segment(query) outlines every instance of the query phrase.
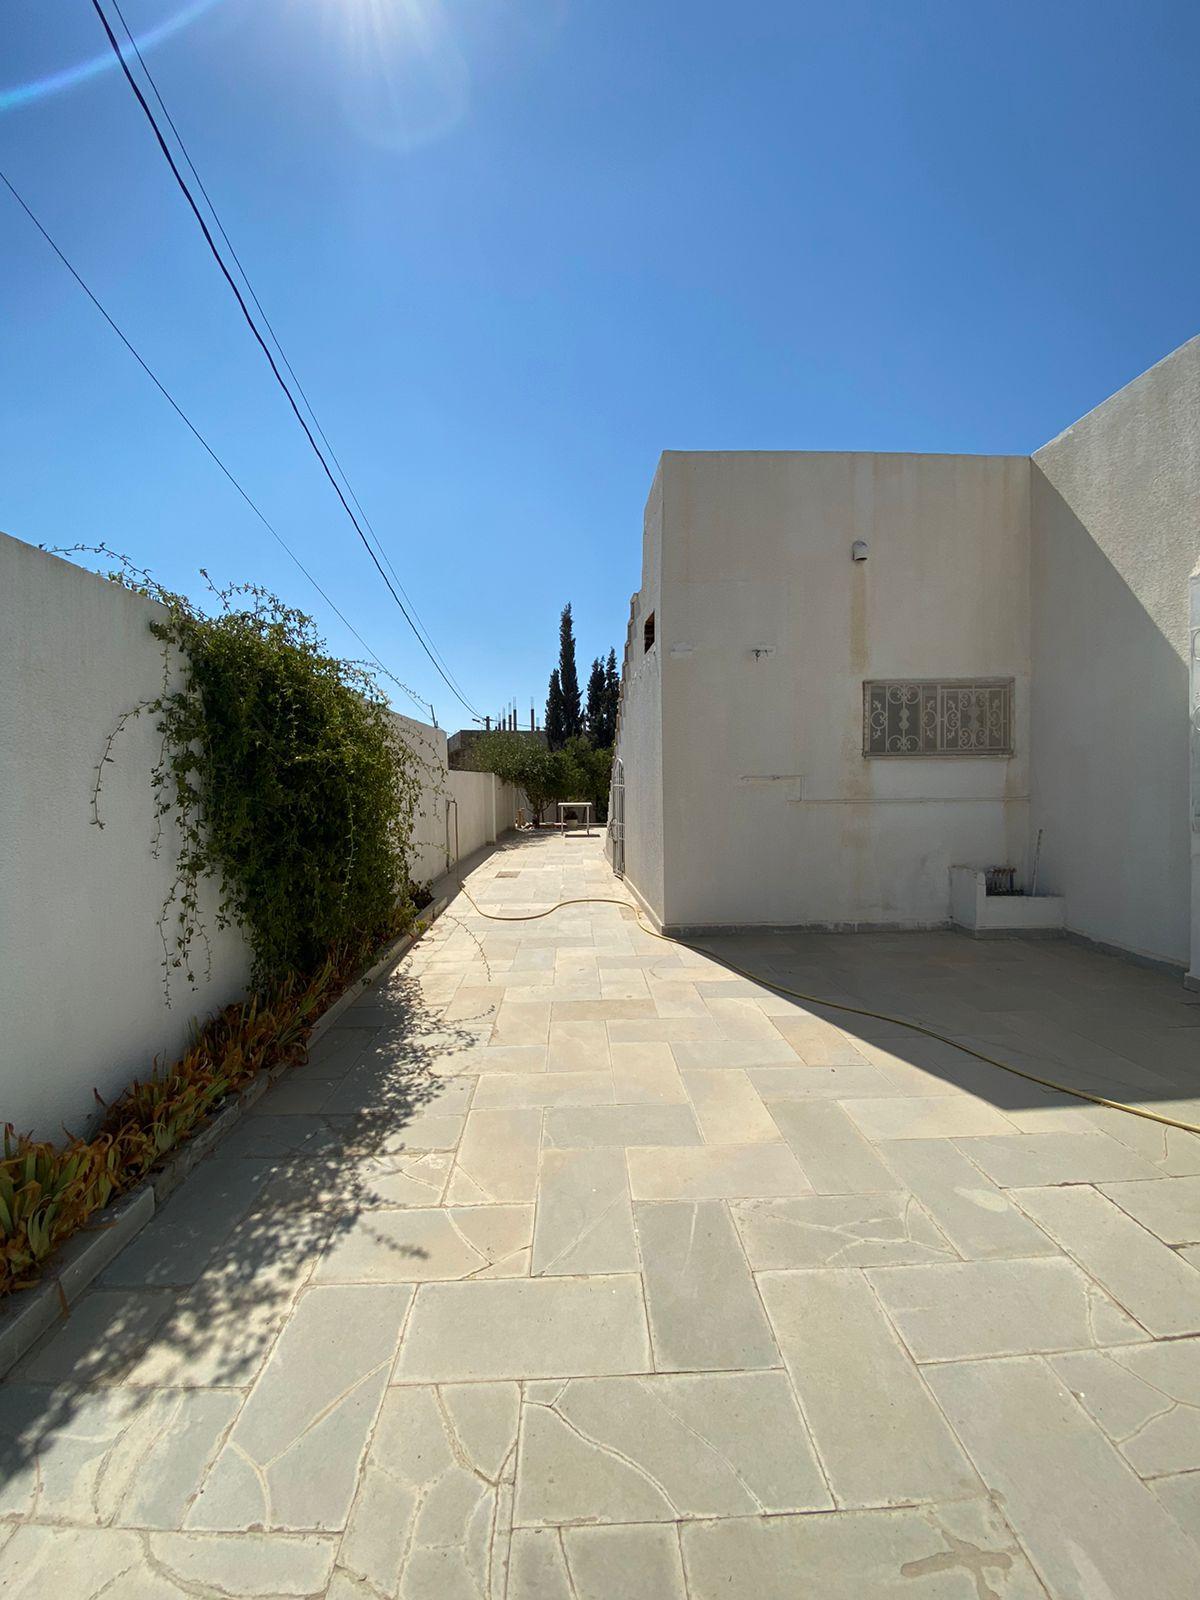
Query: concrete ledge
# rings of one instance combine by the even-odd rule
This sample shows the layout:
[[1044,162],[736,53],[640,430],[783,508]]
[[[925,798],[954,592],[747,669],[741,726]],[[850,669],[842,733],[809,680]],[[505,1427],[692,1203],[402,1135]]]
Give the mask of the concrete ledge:
[[782,924],[748,923],[714,924],[664,924],[660,931],[666,936],[684,941],[706,937],[745,934],[763,935],[804,933],[851,934],[947,931],[952,925],[948,918],[925,921],[862,922],[846,921],[818,921]]
[[152,1184],[146,1183],[97,1214],[59,1249],[41,1280],[33,1289],[18,1291],[0,1303],[0,1375],[8,1371],[53,1324],[63,1316],[95,1278],[152,1217],[157,1206]]
[[1061,934],[1065,929],[1066,901],[1061,896],[1005,895],[988,895],[986,887],[986,873],[979,868],[953,865],[950,869],[951,918],[955,926],[976,936]]
[[[187,1141],[169,1153],[155,1170],[137,1187],[94,1216],[56,1252],[37,1286],[0,1299],[0,1378],[68,1311],[102,1270],[140,1230],[197,1165],[217,1147],[278,1078],[289,1070],[285,1065],[262,1073],[244,1090],[213,1113]],[[444,897],[430,905],[413,931],[397,940],[315,1021],[308,1040],[310,1047],[365,990],[406,953],[449,902]]]

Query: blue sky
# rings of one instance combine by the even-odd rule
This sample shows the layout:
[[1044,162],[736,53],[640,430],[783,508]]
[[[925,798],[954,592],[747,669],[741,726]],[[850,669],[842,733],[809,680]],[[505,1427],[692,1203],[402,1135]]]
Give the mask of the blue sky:
[[[1029,451],[1199,330],[1200,9],[1191,1],[886,0],[728,5],[621,0],[122,0],[134,32],[161,35],[146,57],[263,303],[372,521],[453,672],[480,710],[544,699],[561,603],[574,602],[581,664],[623,640],[629,595],[639,584],[641,508],[661,449],[750,448]],[[8,0],[0,81],[0,164],[176,397],[382,659],[452,726],[468,721],[408,634],[275,387],[118,71],[86,69],[108,49],[88,0]],[[339,653],[362,653],[174,416],[3,191],[0,198],[3,383],[0,387],[0,528],[35,543],[107,540],[175,587],[199,592],[196,569],[265,583],[314,613]]]

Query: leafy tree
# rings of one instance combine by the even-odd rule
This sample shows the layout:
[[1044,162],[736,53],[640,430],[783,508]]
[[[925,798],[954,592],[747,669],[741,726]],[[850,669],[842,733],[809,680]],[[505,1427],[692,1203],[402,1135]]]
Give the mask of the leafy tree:
[[595,658],[588,679],[586,705],[586,730],[589,740],[595,745],[603,746],[612,742],[608,736],[608,701],[607,684],[604,666],[600,658]]
[[585,738],[577,737],[570,740],[560,754],[565,760],[565,776],[570,792],[557,797],[566,799],[575,798],[591,800],[595,809],[596,821],[606,821],[611,774],[612,748],[594,746]]
[[563,607],[560,619],[560,641],[558,675],[562,701],[562,742],[583,732],[583,719],[577,670],[571,604]]
[[482,734],[473,743],[471,753],[473,765],[478,770],[489,771],[523,791],[535,821],[552,799],[566,797],[572,774],[566,767],[560,753],[551,752],[540,740],[516,732],[499,730]]
[[551,750],[558,749],[565,742],[563,700],[559,671],[556,667],[551,675],[545,714],[545,729],[547,744]]

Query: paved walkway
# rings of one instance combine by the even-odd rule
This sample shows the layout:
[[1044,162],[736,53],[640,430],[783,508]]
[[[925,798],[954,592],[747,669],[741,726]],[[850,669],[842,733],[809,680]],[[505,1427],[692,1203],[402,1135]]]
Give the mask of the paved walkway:
[[[1197,1138],[1051,1095],[903,1030],[806,1008],[734,977],[702,955],[653,940],[618,906],[578,907],[512,927],[483,920],[461,898],[382,989],[358,1003],[129,1246],[71,1316],[0,1388],[0,1589],[7,1596],[175,1600],[182,1596],[453,1600],[1195,1600],[1200,1584],[1200,1142]],[[1100,1092],[1199,1113],[1200,1007],[1167,978],[1061,943],[977,943],[945,934],[726,940],[740,962],[795,986],[909,1015]],[[619,892],[595,841],[536,837],[497,852],[471,881],[483,905],[511,913],[575,895]]]

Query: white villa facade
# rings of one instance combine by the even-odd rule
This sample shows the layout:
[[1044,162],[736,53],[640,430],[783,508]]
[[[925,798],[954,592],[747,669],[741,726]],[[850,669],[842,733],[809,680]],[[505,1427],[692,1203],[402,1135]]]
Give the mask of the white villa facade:
[[617,750],[623,788],[614,835],[615,862],[656,923],[671,929],[762,926],[935,927],[951,922],[951,868],[1015,867],[1017,885],[1057,898],[1046,919],[1099,944],[1200,974],[1200,337],[1182,347],[1030,457],[778,452],[665,452],[646,504],[641,587],[631,603]]

